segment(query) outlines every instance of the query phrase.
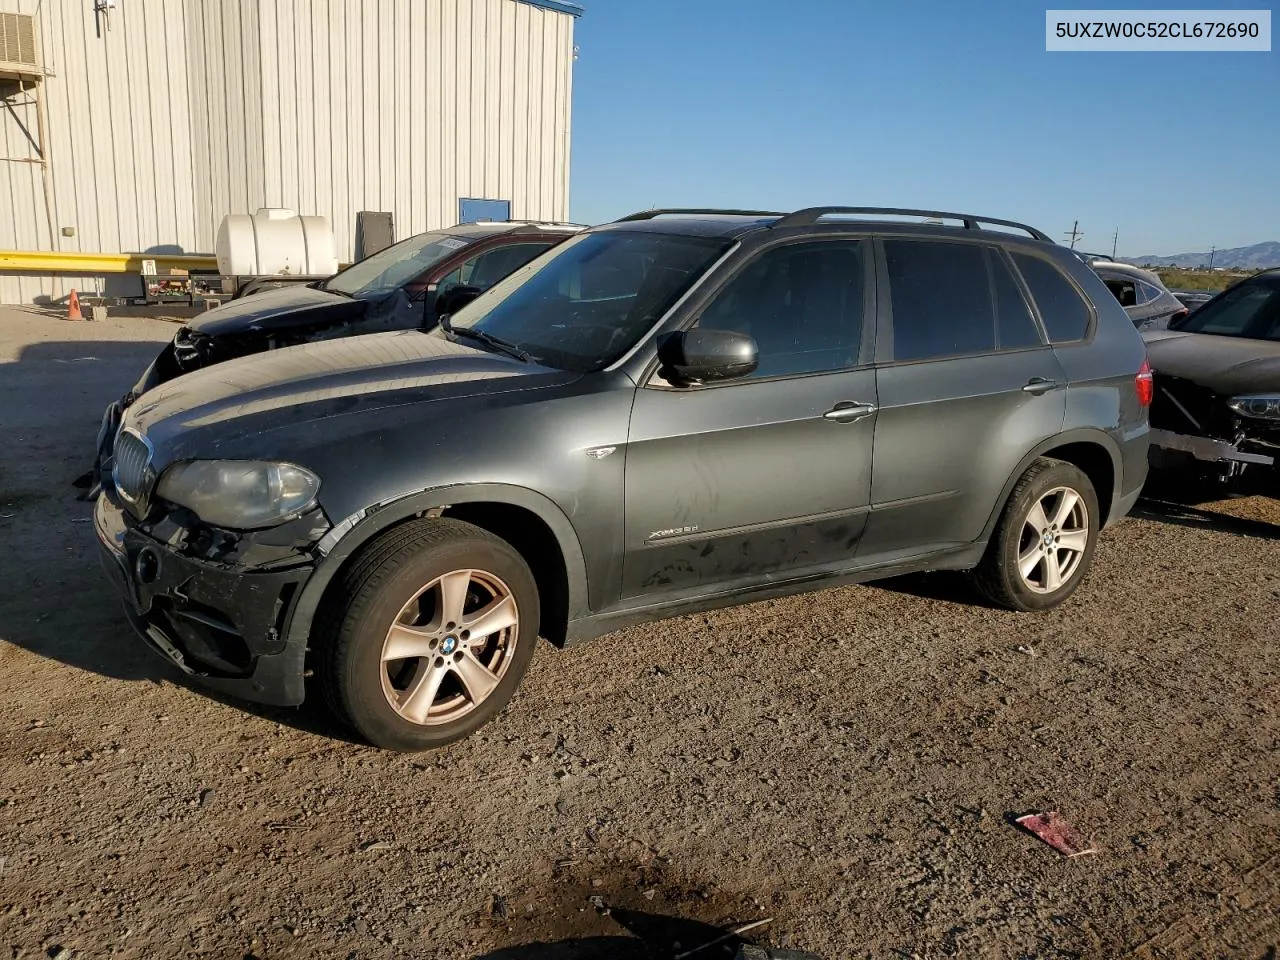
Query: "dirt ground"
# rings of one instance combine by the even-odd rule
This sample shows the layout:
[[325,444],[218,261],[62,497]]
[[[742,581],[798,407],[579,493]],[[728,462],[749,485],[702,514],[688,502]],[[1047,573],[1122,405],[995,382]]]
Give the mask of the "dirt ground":
[[[0,317],[0,637],[0,902],[0,957],[421,957],[550,960],[675,957],[743,924],[769,919],[745,937],[825,957],[1271,957],[1280,945],[1280,705],[1276,650],[1280,631],[1280,503],[1256,498],[1183,507],[1149,502],[1103,538],[1090,578],[1074,600],[1047,616],[1014,615],[979,606],[958,576],[932,575],[835,590],[637,627],[563,653],[544,645],[510,708],[475,737],[437,753],[402,757],[351,743],[315,709],[270,712],[219,701],[190,687],[132,636],[95,556],[89,504],[77,501],[70,480],[87,467],[101,407],[122,392],[175,328],[138,318],[76,324],[8,308]],[[1068,860],[1010,823],[1017,814],[1056,809],[1092,838],[1097,853]],[[717,946],[693,954],[694,960],[725,960]]]

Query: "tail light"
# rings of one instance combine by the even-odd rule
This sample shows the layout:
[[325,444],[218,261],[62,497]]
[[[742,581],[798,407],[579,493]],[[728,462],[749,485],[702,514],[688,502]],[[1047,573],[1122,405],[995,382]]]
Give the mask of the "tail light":
[[1148,360],[1145,359],[1135,378],[1135,389],[1140,406],[1144,408],[1151,406],[1154,394],[1153,373],[1152,368]]
[[1169,317],[1168,324],[1171,325],[1180,321],[1189,315],[1190,310],[1185,308],[1176,312]]

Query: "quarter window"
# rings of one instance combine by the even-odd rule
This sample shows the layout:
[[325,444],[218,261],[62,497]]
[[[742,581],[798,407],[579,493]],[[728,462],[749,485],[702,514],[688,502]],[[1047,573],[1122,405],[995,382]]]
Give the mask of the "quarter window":
[[1013,258],[1029,289],[1043,321],[1050,340],[1055,343],[1081,340],[1086,336],[1091,318],[1091,311],[1077,290],[1057,268],[1046,259],[1028,254],[1014,253]]
[[1163,296],[1163,291],[1147,283],[1139,283],[1139,300],[1140,304],[1145,304],[1153,302]]
[[844,369],[857,365],[863,327],[866,242],[833,240],[786,245],[762,253],[729,282],[700,317],[699,327],[746,333],[756,341],[760,359],[754,377],[792,376]]

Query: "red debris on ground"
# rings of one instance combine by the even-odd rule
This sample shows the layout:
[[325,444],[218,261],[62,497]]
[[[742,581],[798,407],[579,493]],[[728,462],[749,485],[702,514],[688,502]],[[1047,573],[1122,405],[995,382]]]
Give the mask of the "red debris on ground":
[[1015,820],[1019,825],[1065,856],[1074,857],[1096,852],[1089,841],[1083,837],[1056,811],[1029,814]]

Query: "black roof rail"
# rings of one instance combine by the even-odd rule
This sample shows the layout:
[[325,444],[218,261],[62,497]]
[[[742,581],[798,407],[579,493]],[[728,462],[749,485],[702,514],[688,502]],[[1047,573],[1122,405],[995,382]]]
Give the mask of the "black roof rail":
[[643,211],[619,218],[613,222],[617,223],[649,220],[665,215],[718,215],[772,217],[786,217],[785,213],[777,211],[701,208],[663,208]]
[[1024,231],[1035,239],[1052,243],[1051,237],[1028,225],[1008,220],[942,211],[898,208],[827,206],[803,209],[787,215],[772,224],[771,228],[812,225],[825,216],[847,214],[882,216],[915,216],[929,218],[960,220],[966,229],[980,230],[982,223],[1010,227]]

